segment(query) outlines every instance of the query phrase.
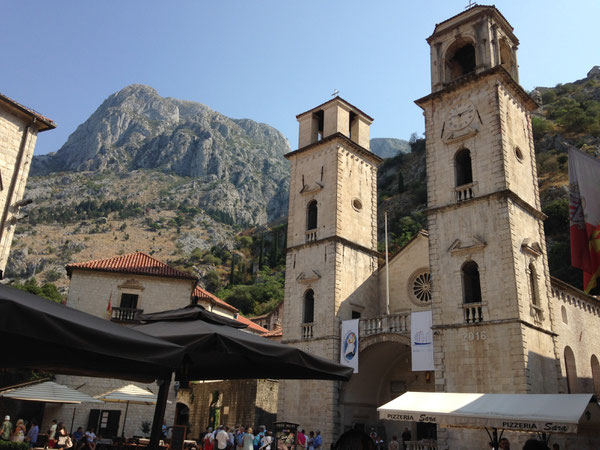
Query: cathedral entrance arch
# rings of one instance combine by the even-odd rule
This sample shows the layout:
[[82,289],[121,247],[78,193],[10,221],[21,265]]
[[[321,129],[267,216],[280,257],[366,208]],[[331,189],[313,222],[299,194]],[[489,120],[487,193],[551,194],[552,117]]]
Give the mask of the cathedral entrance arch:
[[418,433],[416,425],[410,422],[396,422],[379,420],[377,414],[377,407],[393,399],[407,391],[434,391],[435,384],[433,372],[412,372],[410,337],[406,335],[395,333],[386,333],[361,338],[359,346],[359,369],[349,382],[343,385],[340,397],[342,424],[342,432],[354,428],[368,432],[373,428],[388,442],[393,434],[400,436],[407,426],[415,438]]

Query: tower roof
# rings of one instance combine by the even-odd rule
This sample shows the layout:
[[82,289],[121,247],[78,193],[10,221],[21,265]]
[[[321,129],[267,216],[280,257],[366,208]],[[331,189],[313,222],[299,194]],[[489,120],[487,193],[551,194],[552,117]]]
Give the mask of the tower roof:
[[431,36],[427,38],[428,44],[437,35],[445,32],[466,20],[473,20],[480,16],[487,15],[491,15],[495,17],[497,21],[501,24],[504,30],[517,45],[519,42],[513,32],[514,29],[498,9],[493,5],[477,5],[473,7],[447,19],[437,24],[436,25]]
[[316,111],[323,109],[323,107],[332,103],[337,102],[345,104],[348,108],[357,113],[365,118],[371,123],[372,123],[374,119],[355,106],[350,103],[339,96],[337,96],[332,99],[325,102],[309,110],[299,114],[295,117],[298,119],[303,116]]
[[66,266],[67,272],[70,278],[74,269],[82,270],[121,273],[162,277],[197,280],[195,276],[178,270],[142,252],[137,252],[103,259],[94,260],[80,263],[73,263]]

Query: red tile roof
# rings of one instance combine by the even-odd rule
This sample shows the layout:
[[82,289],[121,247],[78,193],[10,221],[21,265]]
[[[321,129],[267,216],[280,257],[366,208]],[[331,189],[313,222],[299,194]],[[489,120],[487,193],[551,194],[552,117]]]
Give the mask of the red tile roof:
[[206,300],[213,303],[218,305],[233,312],[238,312],[239,310],[233,306],[222,300],[216,296],[198,286],[197,286],[195,290],[193,295],[198,297],[201,300]]
[[69,264],[65,267],[70,278],[74,269],[80,270],[110,272],[173,278],[197,280],[195,276],[175,269],[164,263],[142,252],[137,252],[129,254],[104,259],[94,260],[86,262]]
[[54,121],[23,105],[0,93],[0,101],[5,103],[29,117],[34,118],[43,123],[37,126],[40,132],[56,128],[56,125]]
[[269,330],[266,329],[260,326],[248,319],[241,315],[237,315],[237,321],[242,323],[248,325],[248,329],[250,329],[263,335],[263,334],[268,332]]

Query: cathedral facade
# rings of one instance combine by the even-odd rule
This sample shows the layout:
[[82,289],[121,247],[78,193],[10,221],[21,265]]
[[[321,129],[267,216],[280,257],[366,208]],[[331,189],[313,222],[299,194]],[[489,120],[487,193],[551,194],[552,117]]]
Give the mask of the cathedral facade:
[[[298,423],[307,430],[321,429],[327,446],[349,427],[374,428],[388,439],[409,426],[414,440],[433,439],[439,448],[485,448],[485,432],[445,430],[430,425],[377,420],[376,408],[406,391],[513,393],[557,393],[600,392],[600,301],[549,275],[530,114],[538,106],[518,84],[517,50],[519,42],[506,18],[494,6],[476,6],[437,25],[428,40],[431,48],[431,93],[415,102],[423,109],[426,131],[427,204],[428,232],[421,232],[390,260],[384,271],[377,266],[377,167],[382,160],[369,151],[369,127],[373,119],[353,105],[338,97],[297,116],[300,128],[298,149],[288,154],[291,166],[287,259],[282,341],[333,360],[340,360],[340,321],[359,318],[359,369],[349,382],[285,381],[280,383],[278,419]],[[411,371],[410,312],[431,310],[434,352],[434,371]],[[555,440],[569,448],[598,448],[598,437],[585,435]],[[513,434],[512,441],[524,441],[526,434]],[[389,271],[389,301],[386,292],[386,275]]]

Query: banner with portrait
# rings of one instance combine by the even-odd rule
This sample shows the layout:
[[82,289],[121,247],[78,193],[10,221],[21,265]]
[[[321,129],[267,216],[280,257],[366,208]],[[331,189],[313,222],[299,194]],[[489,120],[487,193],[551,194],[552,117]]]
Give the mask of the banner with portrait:
[[340,348],[341,352],[340,357],[340,363],[353,368],[355,373],[358,373],[358,364],[359,342],[358,335],[359,337],[359,319],[342,321],[341,338],[341,343]]

